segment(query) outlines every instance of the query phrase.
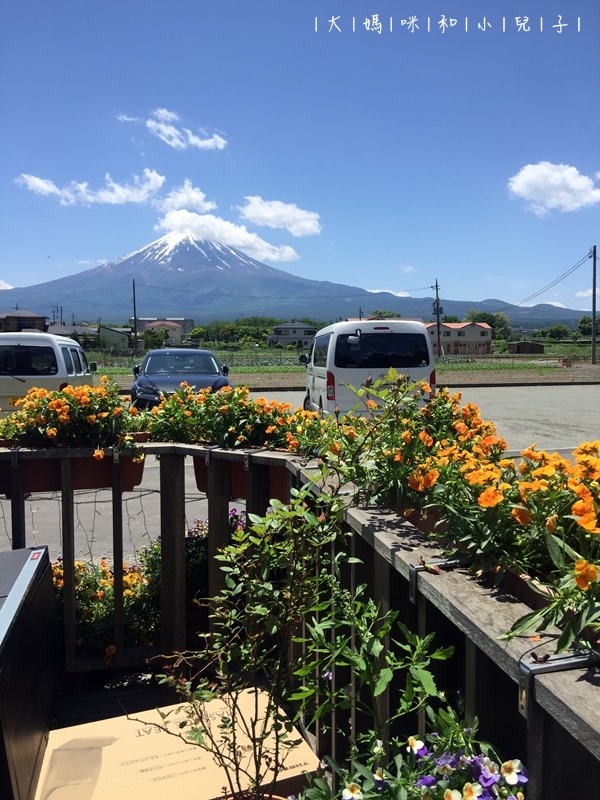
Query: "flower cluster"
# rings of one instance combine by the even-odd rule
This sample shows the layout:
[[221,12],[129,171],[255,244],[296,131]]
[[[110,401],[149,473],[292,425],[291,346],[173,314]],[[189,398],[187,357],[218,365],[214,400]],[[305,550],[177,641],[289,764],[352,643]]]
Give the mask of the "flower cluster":
[[322,431],[332,424],[315,413],[301,410],[292,411],[290,404],[267,400],[263,397],[251,398],[249,387],[225,387],[215,392],[210,389],[196,390],[184,382],[176,392],[164,398],[158,406],[152,409],[148,426],[150,437],[153,441],[170,441],[190,443],[208,443],[227,448],[265,447],[293,452],[312,452],[322,437]]
[[[75,583],[77,642],[82,652],[93,654],[99,650],[103,652],[106,662],[110,663],[116,651],[114,643],[114,592],[115,574],[105,558],[97,562],[75,561]],[[123,592],[125,623],[125,647],[146,646],[159,642],[161,630],[161,540],[160,536],[149,545],[137,551],[137,564],[123,564]],[[204,599],[208,593],[208,521],[196,520],[185,534],[186,560],[186,593],[190,601]],[[52,564],[53,581],[60,615],[64,605],[64,565],[61,558]],[[246,523],[246,512],[232,509],[230,513],[230,526],[233,531]]]
[[0,436],[17,444],[32,447],[83,446],[96,448],[95,457],[103,458],[103,447],[125,444],[127,436],[139,427],[136,420],[139,410],[130,406],[120,397],[117,385],[103,377],[99,386],[66,386],[63,390],[51,391],[41,388],[32,388],[25,397],[17,401],[18,410],[0,421]]
[[336,781],[342,787],[340,800],[396,800],[401,797],[407,800],[524,800],[528,781],[527,771],[519,759],[501,760],[489,743],[479,741],[475,738],[477,723],[468,728],[451,708],[442,709],[436,715],[429,706],[427,713],[430,723],[441,723],[440,727],[421,738],[413,735],[403,742],[392,742],[392,757],[388,761],[382,741],[376,741],[369,753],[356,754],[349,764],[339,764],[327,758],[321,764],[321,777],[313,778],[305,794],[306,800],[334,800],[333,781],[327,779],[327,772],[334,773]]

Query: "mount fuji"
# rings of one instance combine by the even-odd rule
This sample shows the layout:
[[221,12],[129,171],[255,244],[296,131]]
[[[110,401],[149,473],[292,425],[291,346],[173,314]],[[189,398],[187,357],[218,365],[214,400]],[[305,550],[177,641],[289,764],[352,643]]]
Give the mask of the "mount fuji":
[[49,315],[53,306],[60,305],[68,319],[74,314],[79,320],[123,323],[132,316],[133,284],[135,280],[137,316],[189,317],[198,322],[258,315],[282,318],[307,316],[328,320],[337,316],[357,316],[361,304],[372,308],[374,295],[363,289],[325,281],[309,280],[266,265],[233,248],[216,242],[196,239],[189,235],[170,233],[140,249],[97,267],[69,276],[29,287],[6,289],[0,293],[2,304],[5,308],[17,306]]
[[[16,308],[27,309],[50,317],[57,306],[62,307],[64,318],[80,321],[123,324],[133,316],[134,281],[137,317],[186,317],[194,320],[195,324],[253,316],[268,316],[281,319],[306,318],[324,322],[371,313],[375,309],[384,309],[410,318],[433,319],[432,297],[402,297],[386,292],[375,293],[350,285],[306,279],[266,265],[233,248],[214,241],[200,240],[186,234],[169,233],[140,249],[97,267],[69,276],[24,288],[0,288],[0,313]],[[529,307],[512,306],[499,300],[465,301],[443,299],[444,315],[455,315],[461,320],[470,309],[488,312],[505,311],[513,325],[531,328],[563,323],[575,328],[585,312],[545,304]]]

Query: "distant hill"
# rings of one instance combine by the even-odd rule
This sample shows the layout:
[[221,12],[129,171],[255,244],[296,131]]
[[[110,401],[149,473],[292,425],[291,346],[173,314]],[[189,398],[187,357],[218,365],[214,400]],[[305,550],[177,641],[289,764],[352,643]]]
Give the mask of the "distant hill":
[[[115,260],[80,273],[29,287],[4,289],[0,293],[0,313],[19,307],[52,316],[52,307],[61,306],[64,318],[121,324],[133,316],[133,284],[135,280],[137,317],[189,317],[199,324],[213,320],[252,316],[269,316],[286,319],[304,317],[327,321],[370,313],[373,309],[384,309],[406,316],[432,320],[433,298],[398,297],[390,293],[373,293],[360,288],[331,282],[305,279],[266,265],[233,248],[218,243],[195,239],[188,235],[170,233],[140,249]],[[562,323],[575,327],[586,313],[545,304],[527,308],[511,306],[499,300],[471,301],[442,300],[444,313],[462,319],[470,309],[506,312],[514,326],[537,328]]]

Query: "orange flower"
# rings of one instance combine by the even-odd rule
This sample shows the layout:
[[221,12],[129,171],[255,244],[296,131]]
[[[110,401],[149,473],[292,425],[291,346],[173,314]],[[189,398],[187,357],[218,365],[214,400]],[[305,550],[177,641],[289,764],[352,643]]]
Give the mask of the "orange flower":
[[517,506],[512,509],[511,514],[516,521],[523,525],[529,525],[531,518],[531,514],[529,510],[523,507]]
[[377,403],[372,399],[368,399],[366,402],[366,407],[369,409],[373,409],[377,408]]
[[409,444],[411,442],[412,438],[411,432],[407,430],[406,430],[402,432],[401,436],[402,440],[405,444]]
[[558,515],[554,514],[547,519],[545,527],[550,532],[556,531],[557,527],[558,519]]
[[433,443],[433,439],[432,438],[426,431],[422,430],[419,434],[419,438],[423,443],[426,447],[430,447]]
[[486,488],[483,493],[478,496],[478,504],[483,508],[490,508],[494,507],[504,500],[504,495],[497,489],[490,487]]
[[57,429],[53,427],[47,430],[46,434],[48,438],[55,438],[57,435]]
[[104,457],[104,451],[101,449],[95,449],[93,456],[95,460],[102,460]]
[[586,592],[589,589],[590,585],[598,580],[599,570],[597,566],[588,562],[584,559],[579,559],[575,562],[574,569],[575,576],[574,578],[575,582],[579,588]]

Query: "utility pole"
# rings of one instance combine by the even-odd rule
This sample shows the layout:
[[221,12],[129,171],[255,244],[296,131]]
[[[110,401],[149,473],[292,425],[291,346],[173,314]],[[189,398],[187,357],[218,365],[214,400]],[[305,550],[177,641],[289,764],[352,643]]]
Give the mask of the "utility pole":
[[596,364],[596,337],[597,333],[596,316],[596,295],[597,287],[596,289],[597,266],[597,250],[596,245],[594,245],[591,252],[593,263],[592,288],[592,324],[591,347],[591,363]]
[[133,354],[137,356],[137,348],[138,344],[137,333],[137,318],[136,299],[135,282],[134,278],[132,282],[133,298]]
[[439,298],[439,286],[437,278],[436,280],[436,284],[430,288],[435,289],[435,300],[432,307],[433,312],[436,316],[437,336],[437,345],[438,357],[442,356],[441,345],[441,333],[440,314],[443,313],[443,309],[440,305]]

